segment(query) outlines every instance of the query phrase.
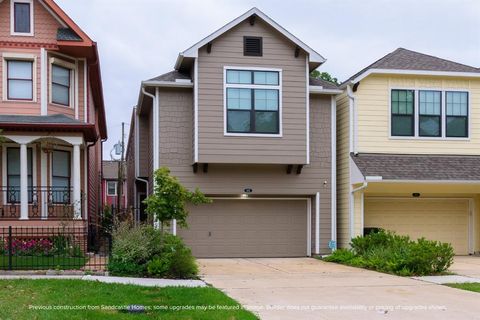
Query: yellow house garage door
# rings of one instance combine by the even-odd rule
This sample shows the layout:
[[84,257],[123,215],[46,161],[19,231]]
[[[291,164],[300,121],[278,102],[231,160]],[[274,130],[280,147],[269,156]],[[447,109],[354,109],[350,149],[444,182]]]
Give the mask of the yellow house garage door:
[[391,230],[403,235],[408,235],[413,239],[424,237],[428,239],[451,243],[456,253],[461,255],[468,254],[469,202],[467,199],[395,199],[365,198],[364,217],[364,223],[365,227],[379,227],[387,230]]
[[187,220],[189,229],[178,229],[177,232],[192,249],[194,256],[199,257],[295,257],[307,255],[307,203],[306,199],[296,200],[228,200],[218,199],[211,203],[190,208],[190,214]]

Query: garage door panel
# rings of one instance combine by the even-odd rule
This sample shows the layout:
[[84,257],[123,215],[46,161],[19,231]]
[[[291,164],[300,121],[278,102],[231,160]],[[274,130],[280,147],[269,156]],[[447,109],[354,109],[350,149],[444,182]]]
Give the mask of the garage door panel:
[[469,201],[465,199],[382,199],[379,198],[371,199],[365,198],[365,227],[380,227],[385,229],[394,231],[399,234],[409,235],[413,239],[424,237],[428,239],[451,243],[454,249],[457,254],[468,254],[468,223]]
[[194,255],[198,257],[273,257],[306,256],[307,252],[307,201],[303,199],[299,200],[222,200],[214,200],[213,203],[190,208],[190,214],[187,220],[190,229],[177,229],[178,233],[191,248]]

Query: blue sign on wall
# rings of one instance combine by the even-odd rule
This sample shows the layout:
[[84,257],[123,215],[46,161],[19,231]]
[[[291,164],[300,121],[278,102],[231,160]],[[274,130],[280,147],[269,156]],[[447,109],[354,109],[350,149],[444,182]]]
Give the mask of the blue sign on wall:
[[337,246],[336,241],[332,240],[330,242],[329,240],[328,247],[332,250],[336,250],[337,248]]

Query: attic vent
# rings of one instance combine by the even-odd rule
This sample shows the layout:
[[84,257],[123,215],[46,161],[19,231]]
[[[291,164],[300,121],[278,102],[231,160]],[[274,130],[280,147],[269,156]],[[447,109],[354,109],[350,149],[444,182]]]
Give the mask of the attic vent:
[[261,37],[244,37],[244,56],[262,56],[263,52],[262,47],[263,47],[262,42],[263,42]]

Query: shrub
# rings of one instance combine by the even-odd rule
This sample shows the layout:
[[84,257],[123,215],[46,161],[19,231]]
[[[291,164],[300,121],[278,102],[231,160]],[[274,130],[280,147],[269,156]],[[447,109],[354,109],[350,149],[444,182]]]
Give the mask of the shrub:
[[185,246],[181,238],[170,234],[164,234],[163,239],[160,232],[151,226],[143,225],[135,227],[130,227],[127,223],[122,223],[117,227],[113,233],[113,239],[112,254],[110,259],[108,268],[111,273],[115,275],[120,275],[141,276],[148,275],[154,277],[183,278],[191,278],[196,276],[198,272],[198,268],[189,248]]
[[450,267],[453,262],[454,252],[450,244],[427,240],[423,238],[413,241],[407,236],[396,235],[395,233],[386,231],[380,231],[371,233],[363,237],[357,237],[351,240],[351,250],[341,249],[336,251],[324,260],[331,262],[336,262],[354,266],[367,268],[383,272],[392,273],[403,276],[437,274],[445,271]]

